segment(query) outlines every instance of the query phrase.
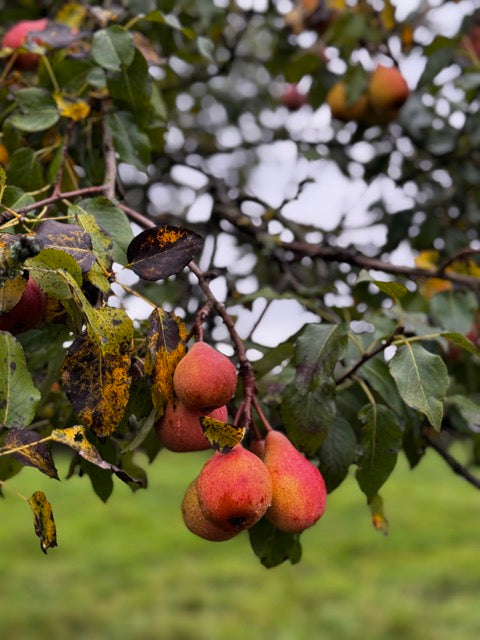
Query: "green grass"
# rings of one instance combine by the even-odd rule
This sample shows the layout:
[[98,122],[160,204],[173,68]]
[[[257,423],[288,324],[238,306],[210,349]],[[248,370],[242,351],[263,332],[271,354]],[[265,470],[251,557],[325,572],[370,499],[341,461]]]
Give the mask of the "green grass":
[[324,640],[426,640],[470,640],[480,634],[480,561],[480,495],[449,471],[432,451],[419,469],[411,473],[402,459],[383,494],[392,531],[386,538],[373,529],[365,503],[352,477],[330,497],[324,518],[303,536],[303,560],[298,566],[284,565],[267,571],[250,550],[246,534],[225,543],[210,543],[193,537],[183,526],[178,508],[184,489],[203,463],[203,454],[160,454],[150,469],[150,488],[133,494],[118,481],[112,499],[104,506],[93,493],[86,477],[58,483],[29,468],[7,484],[27,496],[41,488],[52,503],[57,524],[59,547],[43,555],[34,536],[30,508],[10,491],[0,505],[0,638],[11,640],[164,640],[216,640],[225,639]]

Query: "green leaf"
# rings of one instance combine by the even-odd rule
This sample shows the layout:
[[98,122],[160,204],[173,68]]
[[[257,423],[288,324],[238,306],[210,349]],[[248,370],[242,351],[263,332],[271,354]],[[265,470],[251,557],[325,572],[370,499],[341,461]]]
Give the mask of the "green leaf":
[[466,351],[472,353],[476,353],[477,350],[473,343],[461,333],[453,332],[442,332],[441,335],[442,337],[446,338],[455,345],[460,347]]
[[[34,191],[44,187],[44,181],[41,166],[33,150],[29,148],[22,148],[16,150],[12,155],[8,166],[7,177],[10,184],[27,191]],[[21,201],[20,197],[15,201],[16,206],[23,206],[28,203],[25,197]]]
[[93,37],[92,46],[92,55],[96,63],[106,69],[112,71],[118,71],[123,67],[127,67],[132,63],[135,52],[132,35],[118,24],[96,32]]
[[44,249],[36,256],[26,261],[26,265],[34,278],[48,296],[61,300],[69,300],[72,296],[72,292],[70,287],[63,274],[68,272],[76,282],[78,286],[82,286],[82,274],[81,269],[74,257],[63,251],[55,249]]
[[282,415],[288,435],[297,447],[312,455],[323,442],[336,414],[335,399],[336,388],[333,373],[336,364],[343,354],[347,345],[347,325],[316,324],[307,326],[302,332],[296,343],[294,361],[296,368],[295,380],[287,385],[283,394]]
[[404,296],[409,290],[402,284],[392,281],[383,281],[373,278],[366,270],[362,270],[359,275],[355,283],[355,285],[367,282],[376,285],[378,289],[390,297],[395,300]]
[[174,29],[179,31],[187,38],[191,40],[195,38],[195,32],[191,29],[182,25],[178,18],[175,14],[166,14],[159,10],[148,13],[145,17],[146,20],[166,25]]
[[144,132],[140,130],[133,117],[129,112],[120,111],[111,115],[108,119],[109,125],[112,131],[114,146],[122,161],[133,165],[138,169],[145,172],[150,159],[150,143],[148,137]]
[[112,203],[108,198],[101,196],[101,197],[86,199],[79,202],[78,205],[81,209],[94,216],[99,225],[106,230],[113,241],[113,257],[115,261],[122,265],[127,265],[126,251],[133,238],[133,233],[127,217],[123,211]]
[[199,51],[202,55],[204,57],[211,62],[214,62],[213,54],[214,50],[214,43],[208,38],[201,36],[197,37],[197,46]]
[[40,400],[41,394],[35,386],[27,366],[24,353],[21,345],[9,332],[0,331],[0,424],[8,428],[21,428],[27,426],[31,423]]
[[416,343],[408,343],[398,349],[395,355],[389,362],[389,367],[403,401],[409,406],[422,412],[428,419],[430,423],[436,430],[440,430],[443,416],[443,405],[442,401],[445,396],[449,382],[447,369],[442,359],[438,356],[432,354]]
[[10,123],[19,130],[27,132],[33,132],[42,131],[51,127],[58,121],[60,117],[54,100],[51,94],[44,89],[32,87],[18,90],[15,95],[15,100],[22,113],[14,113],[9,119]]
[[152,93],[152,78],[149,73],[148,68],[148,64],[140,52],[136,51],[132,64],[127,68],[122,68],[121,72],[116,73],[108,79],[108,88],[110,95],[115,101],[126,104],[128,109],[135,111],[135,120],[142,126],[150,125],[151,119],[152,106],[150,101]]
[[321,447],[318,452],[319,468],[324,479],[329,494],[337,487],[338,487],[347,475],[349,467],[354,461],[356,450],[356,436],[349,422],[342,417],[336,416]]
[[383,402],[398,415],[401,416],[404,412],[404,406],[399,394],[396,384],[390,373],[389,367],[382,357],[378,356],[364,363],[359,372],[373,389],[379,394]]
[[369,404],[360,411],[359,418],[363,422],[361,442],[361,455],[358,460],[358,467],[356,476],[359,485],[369,501],[373,498],[392,472],[397,460],[398,453],[402,444],[402,431],[396,415],[386,407],[382,405],[373,405]]
[[477,433],[480,431],[480,405],[463,395],[456,394],[445,397],[445,405],[454,405],[458,410],[471,429]]
[[288,560],[293,564],[297,563],[301,560],[302,550],[299,538],[299,534],[294,534],[283,532],[278,529],[264,518],[248,530],[249,538],[251,546],[254,552],[259,558],[263,566],[270,568],[274,567]]
[[436,319],[442,328],[449,332],[467,333],[471,328],[474,322],[477,308],[477,299],[473,292],[464,292],[451,290],[444,292],[438,293],[431,298],[430,305],[432,314]]

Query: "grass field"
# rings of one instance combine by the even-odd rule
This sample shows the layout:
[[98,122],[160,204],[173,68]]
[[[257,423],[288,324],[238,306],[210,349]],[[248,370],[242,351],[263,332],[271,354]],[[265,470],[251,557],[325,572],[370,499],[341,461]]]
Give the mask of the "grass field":
[[178,507],[185,487],[202,464],[203,454],[160,454],[150,469],[150,490],[133,493],[119,481],[107,506],[95,497],[85,477],[58,483],[29,468],[8,483],[26,496],[42,488],[53,505],[57,525],[59,547],[43,555],[34,536],[30,508],[10,492],[0,504],[0,639],[11,640],[224,640],[257,639],[290,640],[397,640],[469,640],[480,636],[480,494],[448,471],[432,451],[420,468],[411,473],[402,459],[383,494],[391,527],[390,536],[384,537],[374,530],[362,496],[351,478],[330,497],[326,514],[318,524],[303,535],[303,561],[298,565],[265,570],[250,550],[246,533],[227,543],[209,543],[196,538],[184,529]]

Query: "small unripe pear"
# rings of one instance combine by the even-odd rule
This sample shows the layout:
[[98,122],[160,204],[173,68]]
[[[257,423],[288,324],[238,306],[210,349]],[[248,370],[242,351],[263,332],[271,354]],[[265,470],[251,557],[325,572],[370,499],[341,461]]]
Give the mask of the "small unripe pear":
[[287,107],[291,111],[295,111],[299,109],[307,103],[308,99],[307,95],[299,91],[298,86],[294,83],[287,86],[284,91],[281,99],[283,105]]
[[[25,43],[27,38],[30,33],[44,31],[48,23],[47,19],[44,18],[36,20],[22,20],[5,32],[2,41],[2,47],[15,49],[21,46]],[[39,55],[34,53],[19,53],[15,61],[15,65],[18,69],[27,70],[35,69],[38,64],[39,59]]]
[[[204,434],[199,421],[200,416],[205,414],[201,410],[195,409],[191,409],[180,402],[175,405],[171,402],[167,402],[164,413],[155,426],[159,437],[164,447],[171,451],[180,452],[185,452],[202,450],[210,448],[210,444]],[[224,406],[213,410],[206,415],[222,422],[227,422],[228,416],[228,412],[226,406]]]
[[212,541],[224,541],[230,539],[236,535],[237,531],[232,531],[228,532],[219,528],[209,521],[203,514],[200,508],[198,498],[196,487],[196,481],[193,481],[186,490],[182,504],[182,514],[185,525],[191,532],[200,537]]
[[327,94],[326,100],[331,110],[333,117],[344,121],[348,121],[352,120],[357,121],[362,120],[368,109],[368,99],[366,95],[362,95],[352,104],[347,104],[346,88],[344,82],[340,81],[333,85]]
[[223,454],[217,452],[204,465],[197,479],[197,491],[201,511],[207,519],[220,528],[228,532],[238,532],[252,526],[264,515],[272,500],[272,482],[268,471],[264,463],[255,455],[238,444],[229,453]]
[[264,462],[272,478],[272,503],[266,514],[266,518],[282,531],[289,532],[300,532],[311,526],[323,515],[326,501],[326,489],[324,480],[318,469],[297,450],[285,435],[277,431],[269,431],[265,439],[265,449]]
[[405,79],[398,68],[392,67],[386,67],[382,65],[378,65],[371,75],[368,88],[368,93],[370,102],[373,108],[385,110],[398,109],[404,104],[408,97],[409,93],[409,88]]
[[7,331],[16,334],[24,332],[37,327],[41,324],[44,319],[47,300],[46,296],[33,279],[30,277],[27,282],[25,289],[20,299],[15,306],[5,313],[0,313],[0,330]]
[[204,342],[196,342],[178,364],[174,373],[173,382],[175,393],[180,401],[188,407],[198,409],[211,409],[223,406],[233,397],[237,382],[237,375],[235,366],[228,358]]

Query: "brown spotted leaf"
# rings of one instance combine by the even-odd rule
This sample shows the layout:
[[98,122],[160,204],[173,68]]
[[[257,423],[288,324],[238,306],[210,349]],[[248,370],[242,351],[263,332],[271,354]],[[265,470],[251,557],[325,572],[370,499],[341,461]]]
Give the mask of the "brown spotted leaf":
[[40,539],[41,550],[46,553],[48,549],[57,546],[56,533],[56,528],[51,505],[42,491],[35,491],[28,501],[34,516],[34,523],[35,533]]
[[13,278],[8,278],[0,289],[0,313],[8,313],[20,300],[26,288],[27,281],[21,274]]
[[179,272],[193,259],[200,249],[203,243],[203,239],[199,234],[184,228],[172,226],[162,226],[145,230],[133,239],[127,248],[127,256],[129,265],[136,274],[143,279],[153,281],[166,278]]
[[99,436],[108,436],[114,431],[122,418],[128,401],[131,381],[129,373],[130,367],[130,359],[129,352],[133,335],[133,324],[124,311],[119,309],[104,308],[91,311],[95,315],[93,329],[90,325],[88,330],[77,337],[71,346],[64,362],[62,377],[64,389],[75,411],[85,425]]
[[92,242],[89,234],[80,227],[76,225],[62,223],[52,220],[47,220],[40,225],[35,236],[41,244],[42,248],[47,248],[60,250],[65,252],[74,257],[80,266],[83,273],[87,273],[90,269],[95,261],[95,257],[92,248]]
[[66,445],[75,451],[86,460],[100,468],[112,471],[122,480],[127,483],[131,483],[142,484],[142,480],[137,480],[120,468],[104,460],[95,447],[87,438],[84,426],[77,425],[69,428],[53,430],[50,437],[54,441]]
[[147,334],[147,351],[145,359],[145,372],[150,378],[152,385],[152,399],[156,410],[160,412],[167,400],[171,400],[173,396],[173,374],[178,363],[186,353],[185,341],[186,337],[186,327],[182,320],[172,312],[166,312],[157,306],[149,317],[150,327]]
[[46,442],[35,443],[41,440],[41,436],[37,433],[28,429],[13,429],[9,431],[5,443],[5,447],[9,449],[21,449],[10,454],[24,466],[31,466],[36,468],[43,473],[52,478],[59,479],[57,471],[49,448]]

